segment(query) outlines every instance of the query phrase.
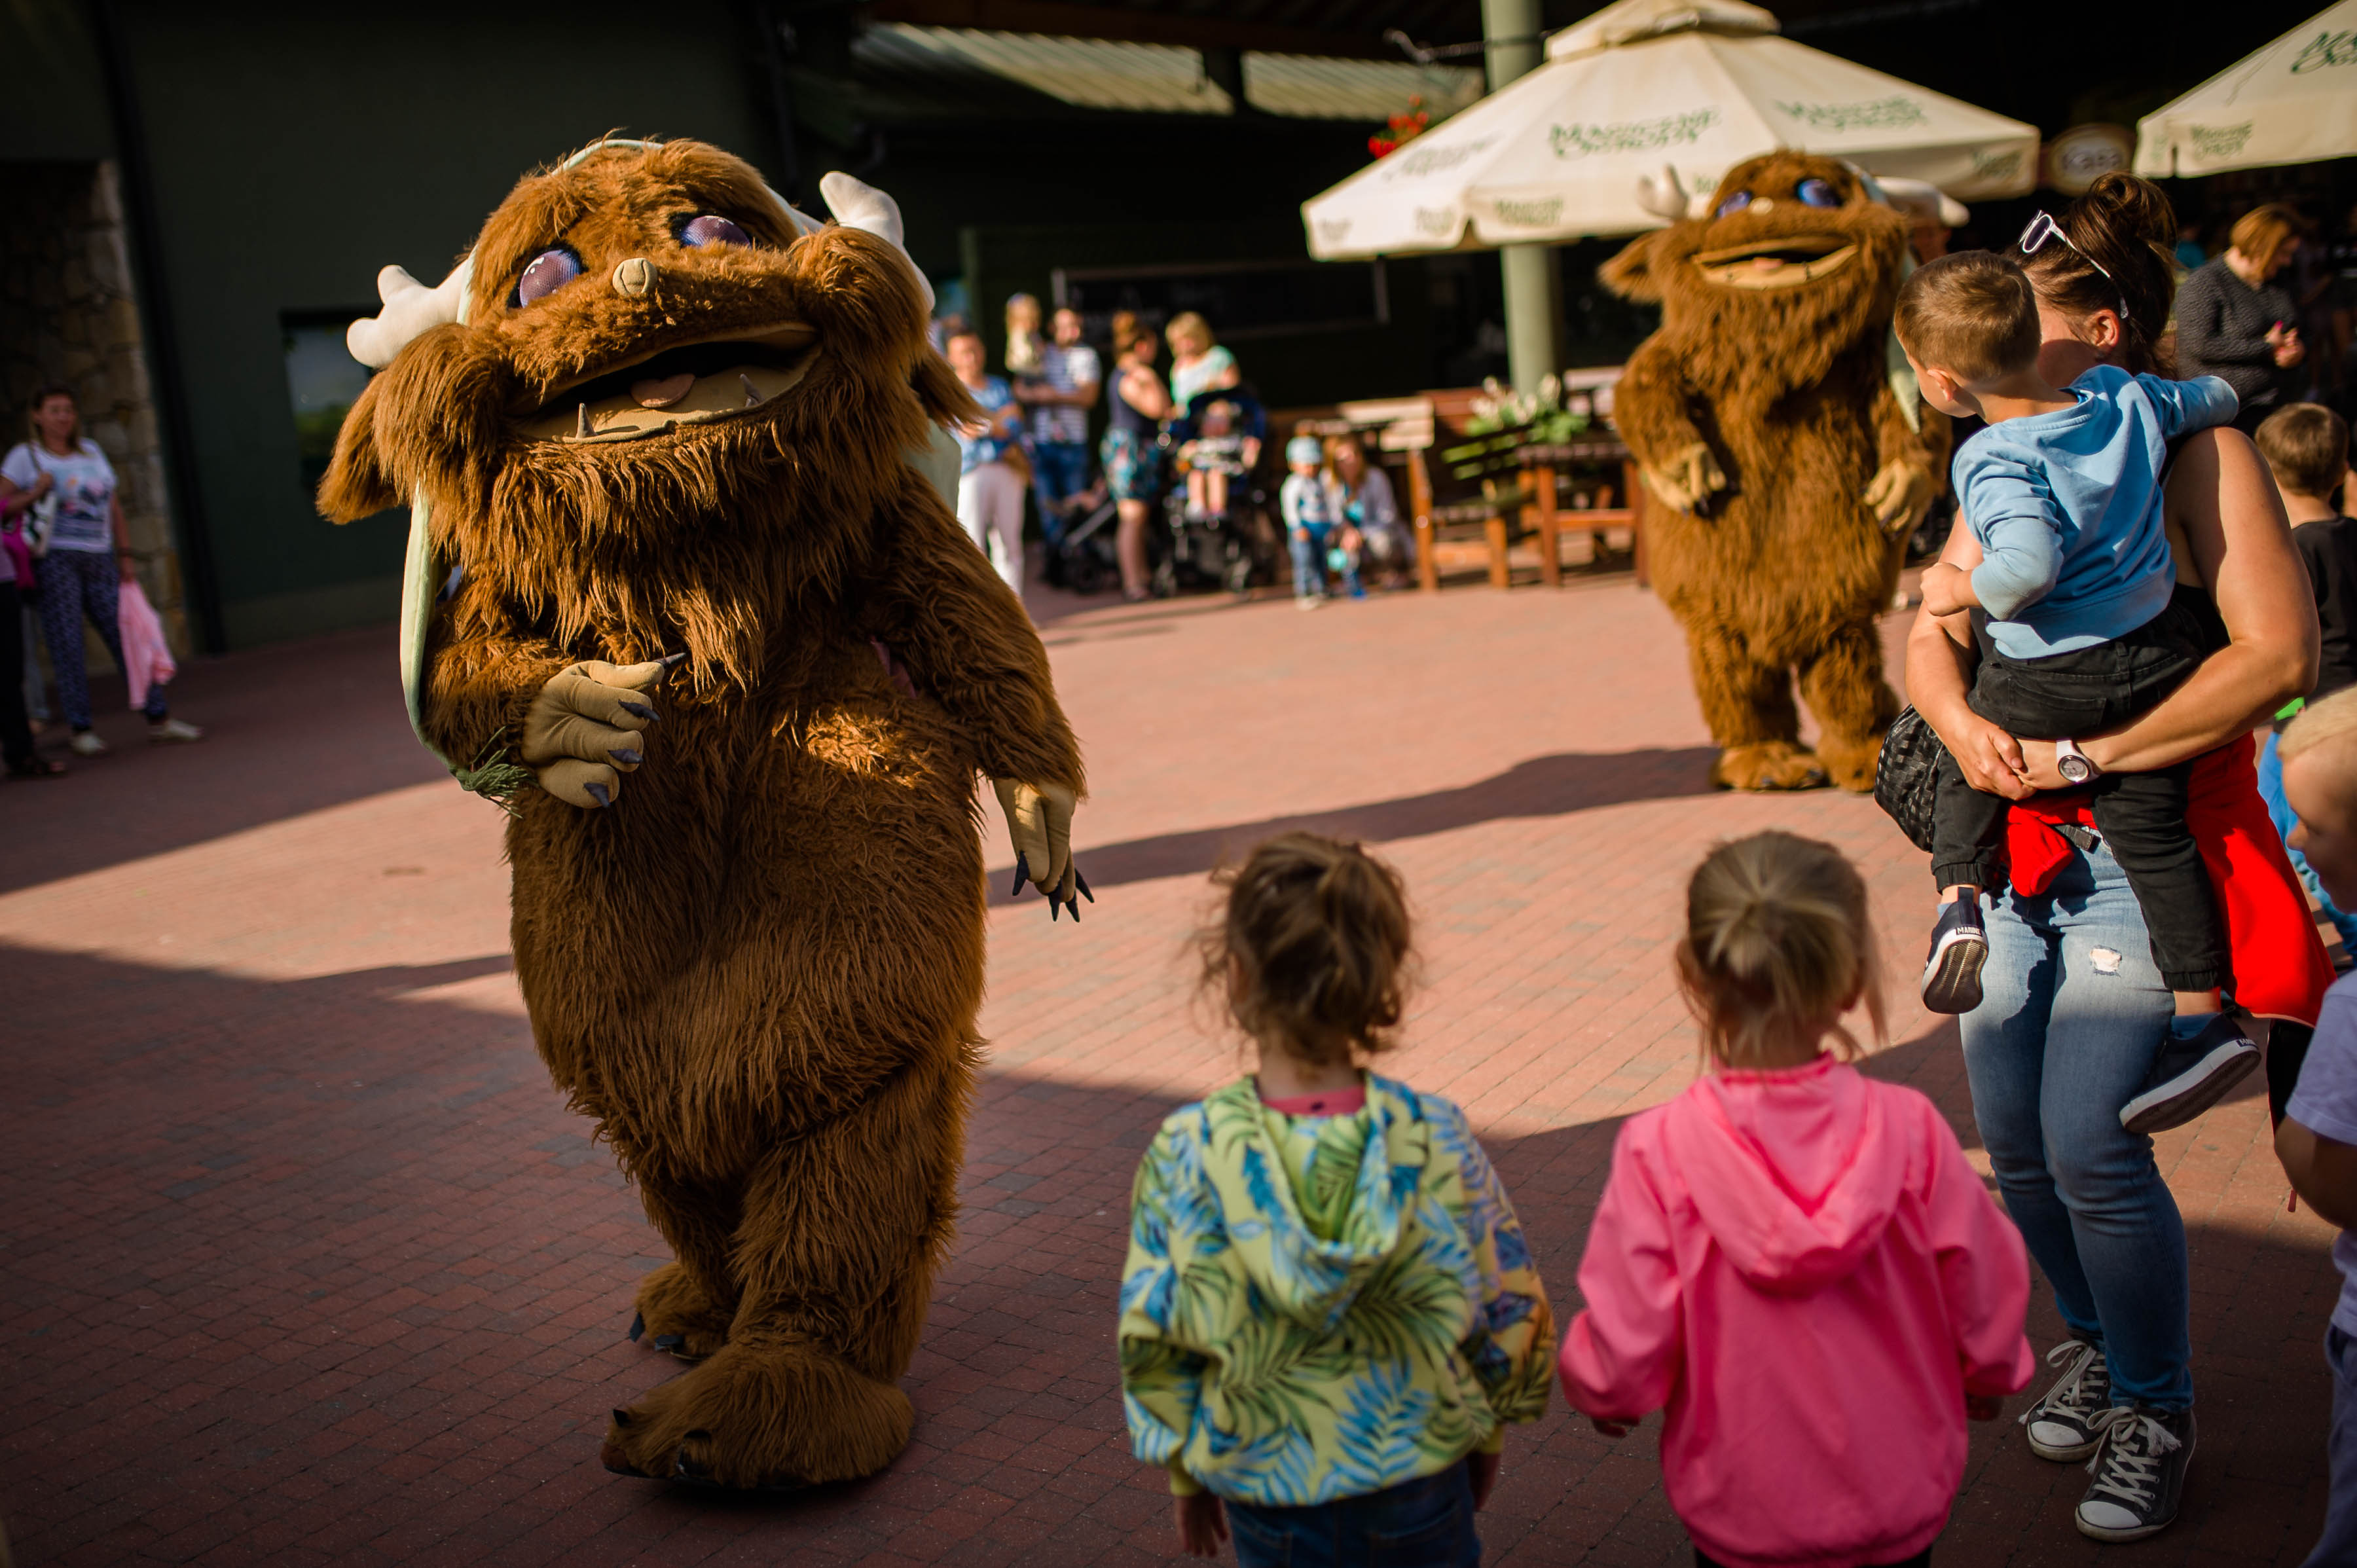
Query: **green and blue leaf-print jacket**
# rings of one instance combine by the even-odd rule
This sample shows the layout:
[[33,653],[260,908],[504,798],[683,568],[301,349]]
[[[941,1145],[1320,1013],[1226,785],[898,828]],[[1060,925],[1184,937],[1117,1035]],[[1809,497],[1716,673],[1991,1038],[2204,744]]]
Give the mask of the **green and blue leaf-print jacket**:
[[1303,1507],[1366,1494],[1442,1470],[1478,1448],[1495,1453],[1506,1422],[1534,1422],[1544,1412],[1553,1371],[1555,1325],[1510,1198],[1458,1106],[1370,1073],[1365,1108],[1355,1116],[1293,1119],[1265,1110],[1249,1077],[1167,1117],[1136,1175],[1118,1334],[1126,1419],[1137,1456],[1170,1468],[1174,1492],[1208,1488],[1232,1501]]

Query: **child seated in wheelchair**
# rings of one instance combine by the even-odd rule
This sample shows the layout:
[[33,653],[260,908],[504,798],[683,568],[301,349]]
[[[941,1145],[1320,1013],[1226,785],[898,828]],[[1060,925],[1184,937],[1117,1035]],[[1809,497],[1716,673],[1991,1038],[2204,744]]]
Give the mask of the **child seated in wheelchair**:
[[1236,403],[1223,399],[1210,403],[1196,420],[1197,433],[1178,446],[1178,456],[1186,468],[1187,489],[1186,517],[1192,521],[1224,517],[1229,510],[1230,480],[1249,472],[1254,454],[1250,449],[1255,444],[1244,430]]

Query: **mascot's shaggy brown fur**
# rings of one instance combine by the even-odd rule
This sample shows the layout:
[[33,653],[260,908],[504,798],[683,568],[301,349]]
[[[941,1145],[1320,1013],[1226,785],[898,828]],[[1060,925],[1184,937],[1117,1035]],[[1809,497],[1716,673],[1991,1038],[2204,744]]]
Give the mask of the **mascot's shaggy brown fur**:
[[[974,407],[927,343],[922,283],[890,241],[841,225],[802,235],[750,166],[706,145],[615,145],[521,182],[476,241],[466,318],[417,335],[354,404],[320,495],[323,512],[344,520],[425,496],[437,554],[464,575],[434,619],[420,723],[437,751],[463,762],[506,736],[541,779],[511,800],[514,962],[541,1054],[575,1106],[596,1119],[677,1258],[640,1285],[644,1328],[701,1363],[614,1415],[605,1461],[624,1472],[746,1488],[871,1474],[905,1446],[913,1410],[895,1382],[911,1357],[951,1227],[984,972],[984,886],[974,790],[977,771],[1069,803],[1082,789],[1082,763],[1028,618],[903,453]],[[657,658],[685,655],[667,689]]]
[[[1906,252],[1908,220],[1870,199],[1846,166],[1824,158],[1779,152],[1736,166],[1713,195],[1717,216],[1683,221],[1639,239],[1602,269],[1605,283],[1626,296],[1663,304],[1663,327],[1634,353],[1616,391],[1615,420],[1659,502],[1647,518],[1653,582],[1687,632],[1695,688],[1720,753],[1712,779],[1736,789],[1798,788],[1831,780],[1852,790],[1872,788],[1881,735],[1898,706],[1884,679],[1875,617],[1891,602],[1903,541],[1936,492],[1948,446],[1944,416],[1922,408],[1921,432],[1910,425],[1887,380],[1887,338]],[[1823,732],[1815,757],[1801,746],[1792,683],[1793,673]]]

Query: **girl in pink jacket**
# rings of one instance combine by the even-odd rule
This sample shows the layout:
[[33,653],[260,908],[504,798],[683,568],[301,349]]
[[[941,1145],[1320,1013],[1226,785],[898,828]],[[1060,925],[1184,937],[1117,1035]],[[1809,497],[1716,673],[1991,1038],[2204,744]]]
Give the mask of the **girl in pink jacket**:
[[1625,1123],[1577,1278],[1587,1305],[1565,1337],[1559,1368],[1569,1402],[1613,1437],[1654,1409],[1667,1409],[1661,1451],[1667,1493],[1706,1568],[1846,1568],[1924,1563],[1947,1518],[1966,1459],[1966,1419],[1994,1420],[2001,1396],[2025,1386],[2035,1364],[2023,1331],[2029,1276],[2022,1240],[1986,1191],[1941,1112],[1919,1091],[1867,1079],[1847,1063],[1859,1048],[1839,1019],[1863,1001],[1878,1040],[1887,1037],[1865,889],[1857,872],[1833,846],[1772,831],[1718,846],[1694,873],[1675,967],[1703,1034],[1712,1069],[1677,1099]]

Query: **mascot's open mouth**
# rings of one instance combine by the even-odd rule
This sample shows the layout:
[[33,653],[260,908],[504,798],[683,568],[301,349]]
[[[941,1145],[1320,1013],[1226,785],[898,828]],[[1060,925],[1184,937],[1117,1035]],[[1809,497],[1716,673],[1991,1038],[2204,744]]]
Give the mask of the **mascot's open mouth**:
[[1708,282],[1722,286],[1755,290],[1767,290],[1795,286],[1829,275],[1857,258],[1857,244],[1832,236],[1792,236],[1768,239],[1744,245],[1697,253],[1691,259]]
[[737,338],[671,347],[599,371],[556,389],[538,409],[519,419],[518,427],[528,439],[578,444],[614,443],[662,434],[682,425],[714,422],[764,405],[802,381],[816,356],[815,330],[803,323],[791,323]]

